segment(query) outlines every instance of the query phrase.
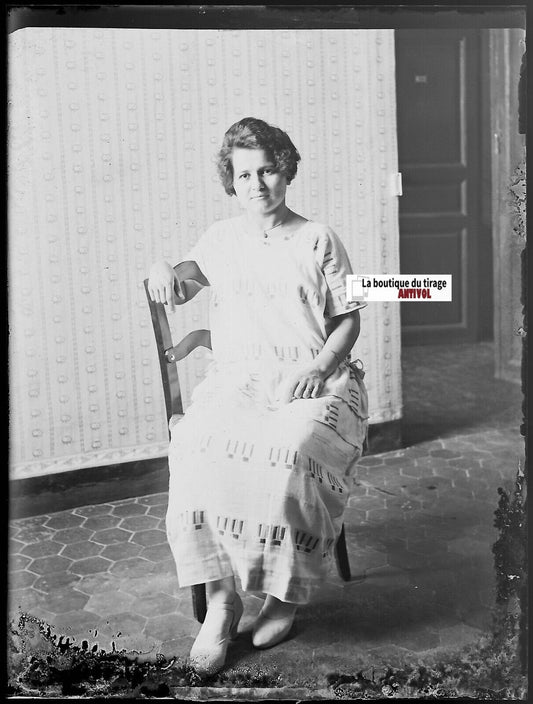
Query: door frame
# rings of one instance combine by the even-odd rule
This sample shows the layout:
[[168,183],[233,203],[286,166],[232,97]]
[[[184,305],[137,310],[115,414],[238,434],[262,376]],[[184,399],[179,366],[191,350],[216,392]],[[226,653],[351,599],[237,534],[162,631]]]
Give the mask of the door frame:
[[502,28],[489,30],[491,130],[492,235],[494,263],[493,285],[494,289],[494,317],[495,377],[519,383],[521,379],[522,341],[517,332],[523,321],[523,312],[520,298],[522,289],[520,253],[524,245],[513,232],[509,190],[512,174],[525,152],[526,136],[518,133],[518,82],[521,58],[520,42],[526,33],[521,29]]
[[[464,156],[460,158],[467,166],[473,188],[466,184],[465,219],[461,234],[461,257],[467,266],[461,271],[461,281],[455,284],[454,295],[462,294],[460,322],[443,325],[426,324],[422,326],[401,324],[402,345],[419,345],[473,342],[480,338],[482,312],[486,299],[481,295],[480,260],[483,233],[482,222],[482,209],[483,205],[481,176],[484,150],[488,148],[482,137],[489,134],[490,126],[488,111],[488,75],[481,70],[482,53],[481,48],[481,31],[475,28],[462,28],[442,28],[442,32],[464,33],[464,39],[460,40],[459,50],[460,54],[461,90],[458,108],[462,115],[461,124],[465,131],[463,138]],[[452,223],[462,212],[437,214],[439,221]],[[403,221],[413,230],[419,227],[418,220],[406,214]],[[482,262],[487,265],[487,271],[482,272],[490,275],[490,260]],[[400,171],[410,165],[399,163]],[[397,93],[402,89],[397,83]],[[434,31],[439,32],[439,28],[430,28]]]

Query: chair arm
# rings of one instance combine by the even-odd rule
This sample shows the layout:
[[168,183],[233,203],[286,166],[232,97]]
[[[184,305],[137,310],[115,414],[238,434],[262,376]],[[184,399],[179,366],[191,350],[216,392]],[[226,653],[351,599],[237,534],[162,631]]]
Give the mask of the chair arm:
[[182,305],[188,302],[203,288],[210,285],[208,280],[201,271],[196,262],[192,261],[185,261],[177,264],[174,268],[180,282],[184,298],[178,298],[176,293],[176,305]]
[[182,360],[195,349],[200,346],[203,346],[211,350],[211,331],[203,329],[194,331],[185,336],[178,344],[171,348],[165,350],[165,356],[169,364]]

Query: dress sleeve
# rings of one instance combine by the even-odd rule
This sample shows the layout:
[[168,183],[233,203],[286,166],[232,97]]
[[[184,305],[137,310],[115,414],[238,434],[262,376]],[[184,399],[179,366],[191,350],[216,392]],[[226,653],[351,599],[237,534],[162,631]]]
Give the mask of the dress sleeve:
[[206,278],[211,282],[210,269],[210,249],[209,242],[211,238],[211,228],[208,228],[199,238],[193,246],[182,259],[182,261],[195,261]]
[[327,285],[325,310],[324,315],[330,318],[357,310],[366,307],[366,303],[359,301],[348,302],[347,297],[346,277],[353,273],[347,253],[339,237],[329,227],[325,229],[319,249],[321,262],[321,269]]

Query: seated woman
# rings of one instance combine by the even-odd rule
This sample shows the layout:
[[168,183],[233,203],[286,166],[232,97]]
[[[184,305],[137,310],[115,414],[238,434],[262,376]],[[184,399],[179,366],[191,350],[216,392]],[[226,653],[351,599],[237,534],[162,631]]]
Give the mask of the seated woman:
[[360,331],[359,304],[346,301],[346,275],[352,272],[343,244],[329,227],[309,220],[289,209],[285,201],[287,187],[295,177],[300,156],[286,133],[256,118],[244,118],[228,129],[218,156],[218,171],[227,195],[236,195],[244,214],[211,225],[181,264],[155,263],[150,272],[149,291],[153,300],[169,304],[170,309],[191,298],[200,285],[211,286],[210,319],[213,358],[204,380],[194,390],[191,403],[183,418],[172,427],[169,457],[170,478],[167,529],[180,587],[207,582],[208,612],[191,651],[191,663],[204,673],[214,673],[224,665],[229,639],[235,635],[243,607],[234,582],[237,575],[242,591],[260,591],[267,595],[251,637],[256,648],[272,647],[287,636],[298,605],[308,603],[328,573],[350,490],[355,464],[362,452],[367,429],[367,396],[360,371],[348,358]]

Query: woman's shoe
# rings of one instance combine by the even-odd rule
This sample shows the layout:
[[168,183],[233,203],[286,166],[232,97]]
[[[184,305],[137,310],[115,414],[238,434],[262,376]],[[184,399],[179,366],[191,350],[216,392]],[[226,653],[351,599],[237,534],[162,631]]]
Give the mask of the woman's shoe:
[[296,612],[296,605],[291,612],[284,616],[268,616],[269,607],[268,598],[267,601],[261,610],[254,625],[252,633],[252,642],[255,648],[263,649],[275,646],[287,637],[293,625]]
[[239,595],[235,593],[235,599],[233,603],[214,602],[209,604],[205,619],[190,652],[189,662],[200,674],[209,675],[214,674],[224,667],[229,641],[237,638],[237,628],[243,612],[243,606]]

